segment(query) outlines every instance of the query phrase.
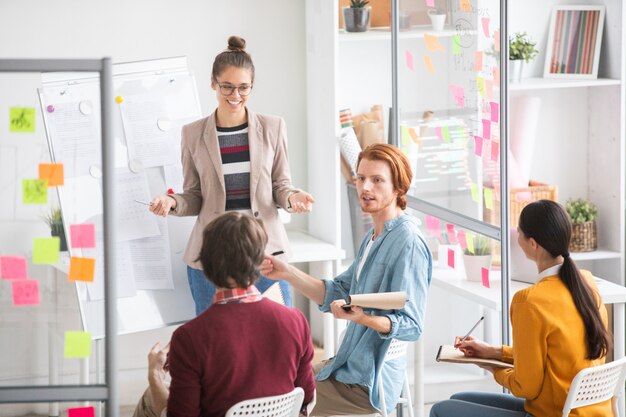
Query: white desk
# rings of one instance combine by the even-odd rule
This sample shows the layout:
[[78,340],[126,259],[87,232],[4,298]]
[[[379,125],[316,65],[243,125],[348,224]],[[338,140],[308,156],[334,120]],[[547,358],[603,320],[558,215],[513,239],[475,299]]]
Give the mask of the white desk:
[[[500,271],[490,271],[490,288],[484,287],[481,282],[471,282],[466,279],[464,274],[458,270],[433,268],[432,284],[443,289],[448,292],[468,299],[497,312],[501,310],[501,276]],[[625,350],[624,342],[625,336],[625,318],[626,288],[596,277],[596,281],[601,298],[605,304],[613,304],[613,314],[614,358],[620,358],[624,356]],[[416,355],[416,381],[423,381],[424,371],[424,364],[423,355]],[[511,280],[510,291],[511,297],[519,290],[529,287],[531,284]],[[416,398],[415,404],[418,417],[423,414],[423,398]],[[625,417],[624,402],[622,398],[618,406],[620,416]],[[484,323],[487,327],[494,324]],[[420,347],[415,351],[422,351]]]
[[[287,234],[293,254],[289,262],[294,263],[307,262],[317,264],[318,267],[313,275],[325,278],[333,278],[337,273],[337,266],[338,262],[345,257],[345,251],[339,247],[324,241],[318,239],[303,232],[287,230]],[[328,314],[323,314],[323,345],[325,357],[328,358],[334,355],[335,350],[334,343],[335,339],[334,330],[334,321],[332,315]]]

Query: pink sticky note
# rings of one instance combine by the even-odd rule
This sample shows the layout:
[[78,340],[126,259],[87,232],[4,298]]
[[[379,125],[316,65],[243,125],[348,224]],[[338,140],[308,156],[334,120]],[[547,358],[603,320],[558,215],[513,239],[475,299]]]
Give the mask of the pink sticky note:
[[474,69],[477,73],[478,72],[482,71],[483,63],[483,52],[481,51],[477,51],[475,52]]
[[482,119],[482,123],[483,129],[482,131],[483,133],[482,137],[488,140],[492,139],[491,138],[491,120],[487,119]]
[[14,256],[0,256],[0,275],[2,279],[27,279],[27,262],[26,258]]
[[490,288],[489,275],[489,271],[487,268],[481,267],[481,273],[482,281],[482,285],[486,287],[486,288]]
[[482,17],[481,21],[483,30],[483,33],[485,37],[489,37],[489,17]]
[[492,100],[493,98],[493,81],[491,80],[485,80],[485,96],[488,100]]
[[450,268],[455,268],[455,253],[453,249],[449,248],[448,249],[448,266],[452,267]]
[[74,224],[70,226],[71,248],[95,248],[95,224]]
[[13,301],[14,305],[36,305],[40,304],[39,288],[37,280],[31,280],[27,279],[25,280],[18,280],[12,281],[12,289]]
[[497,162],[499,157],[499,143],[497,142],[492,142],[491,145],[491,160]]
[[447,223],[446,225],[448,240],[450,243],[451,244],[455,244],[457,243],[457,239],[455,229],[454,224]]
[[426,0],[426,6],[431,8],[435,8],[436,7],[435,4],[435,0]]
[[474,136],[475,144],[475,155],[479,157],[482,157],[483,145],[483,138],[479,136]]
[[467,246],[466,235],[464,231],[465,230],[459,230],[457,233],[458,242],[463,250],[467,249]]
[[465,100],[463,87],[453,84],[449,84],[449,89],[453,96],[454,97],[455,103],[458,107],[464,107]]
[[436,134],[438,137],[440,141],[444,141],[443,140],[442,130],[440,126],[437,126],[435,129]]
[[500,50],[500,32],[501,31],[498,30],[494,31],[494,48],[495,52],[499,52]]
[[494,86],[499,87],[500,85],[500,72],[499,67],[494,67],[493,71],[494,81]]
[[68,417],[94,417],[95,415],[95,410],[93,406],[87,406],[89,407],[72,408],[68,409]]
[[440,220],[437,218],[430,215],[426,215],[426,221],[427,229],[428,231],[432,231],[439,230],[440,224]]
[[499,122],[499,103],[495,102],[490,102],[491,116],[491,121],[497,123]]
[[407,68],[411,71],[414,71],[413,61],[413,57],[410,51],[406,49],[405,54],[406,64]]

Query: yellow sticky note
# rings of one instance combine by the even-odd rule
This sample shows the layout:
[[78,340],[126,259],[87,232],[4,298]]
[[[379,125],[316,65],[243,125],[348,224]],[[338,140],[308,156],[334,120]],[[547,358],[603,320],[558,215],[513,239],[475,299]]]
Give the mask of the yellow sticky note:
[[484,190],[485,207],[490,210],[493,209],[493,190],[489,188],[485,187]]
[[409,145],[409,141],[410,143],[408,128],[405,126],[401,126],[401,142],[403,146],[405,146]]
[[49,238],[37,238],[33,239],[33,264],[55,264],[58,262],[60,247],[60,237],[51,237]]
[[479,94],[484,97],[485,93],[485,87],[484,78],[480,77],[477,77],[476,79],[477,87]]
[[461,53],[461,44],[460,35],[456,34],[454,35],[453,35],[451,39],[452,45],[452,54],[455,55],[460,55]]
[[49,187],[54,186],[60,186],[64,185],[64,168],[63,164],[49,163],[51,164],[45,164],[41,163],[43,164],[39,164],[39,180],[47,180],[47,184]]
[[427,55],[424,55],[423,60],[427,70],[429,73],[434,74],[436,73],[435,69],[433,65],[431,57]]
[[471,192],[472,200],[477,203],[478,203],[479,200],[478,195],[478,186],[476,183],[472,183],[471,186]]
[[451,138],[449,128],[448,126],[444,126],[441,130],[442,130],[442,135],[444,143],[449,143],[451,142]]
[[10,132],[19,133],[31,133],[35,132],[35,108],[25,107],[11,107],[9,111],[10,112],[9,119],[10,117],[9,130]]
[[47,204],[48,189],[48,185],[47,180],[31,179],[22,179],[22,200],[24,204]]
[[66,331],[65,334],[64,357],[69,358],[88,358],[91,354],[91,336],[90,332],[72,331]]
[[94,281],[95,263],[95,259],[91,258],[71,257],[70,262],[68,278],[71,281],[81,281],[92,282]]
[[440,42],[438,37],[433,35],[425,34],[424,33],[424,38],[426,45],[427,49],[432,52],[436,52],[438,51],[445,52],[445,48],[443,46]]
[[475,252],[474,243],[474,234],[470,232],[467,232],[466,237],[466,241],[467,247],[469,252],[473,254]]

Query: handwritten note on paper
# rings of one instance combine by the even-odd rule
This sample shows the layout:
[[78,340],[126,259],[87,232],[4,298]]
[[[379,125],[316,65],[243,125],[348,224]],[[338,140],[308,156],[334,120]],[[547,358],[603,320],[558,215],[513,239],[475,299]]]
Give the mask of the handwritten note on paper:
[[46,180],[33,179],[22,179],[22,202],[25,204],[47,204],[48,189],[48,185]]
[[479,202],[478,187],[479,186],[475,183],[471,183],[470,187],[471,191],[472,200],[477,203]]
[[91,258],[71,257],[70,262],[68,278],[71,281],[79,281],[92,282],[94,281],[95,265],[95,259]]
[[443,46],[440,42],[438,37],[433,35],[425,34],[424,35],[424,40],[426,44],[427,49],[432,52],[436,52],[438,51],[445,52],[445,48]]
[[499,103],[495,102],[490,102],[491,117],[491,121],[497,123],[499,122]]
[[475,54],[474,65],[474,69],[477,73],[478,72],[482,71],[483,65],[483,52],[481,51],[476,51]]
[[85,358],[91,356],[91,335],[89,332],[75,331],[65,331],[64,357],[69,358]]
[[491,159],[492,161],[497,162],[499,157],[500,152],[499,151],[499,143],[494,141],[492,141],[491,146]]
[[0,275],[2,279],[27,279],[27,262],[26,258],[22,257],[14,256],[0,256]]
[[482,157],[483,149],[483,138],[478,136],[474,136],[475,144],[475,155],[479,157]]
[[490,21],[489,17],[482,17],[481,20],[482,27],[484,36],[487,37],[489,37],[489,25]]
[[406,66],[410,71],[414,71],[413,56],[409,50],[406,50],[405,53]]
[[68,408],[68,417],[95,417],[95,409],[92,405],[87,407],[72,408]]
[[433,65],[431,57],[427,55],[424,55],[423,60],[427,70],[429,73],[434,74],[436,73],[435,69]]
[[465,105],[464,87],[455,84],[449,84],[449,89],[453,96],[455,103],[458,107],[464,107]]
[[471,12],[471,4],[470,0],[460,0],[460,9],[465,12]]
[[22,305],[40,305],[40,297],[38,281],[33,279],[33,280],[25,279],[27,280],[16,280],[12,282],[12,292],[13,302],[15,306]]
[[9,124],[9,131],[15,133],[35,133],[35,108],[25,107],[10,107],[9,112],[10,123]]
[[455,252],[453,249],[449,248],[448,247],[447,260],[448,266],[452,268],[455,268]]
[[484,189],[485,207],[488,209],[492,210],[493,208],[493,190],[489,188],[485,187]]
[[458,34],[454,34],[451,39],[452,47],[452,54],[455,55],[461,55],[461,42],[460,35]]
[[64,168],[63,164],[49,163],[51,164],[43,163],[39,165],[39,180],[46,180],[49,187],[56,186],[60,186],[64,185]]
[[51,237],[49,238],[37,238],[33,239],[33,264],[56,264],[59,258],[60,244],[60,237]]
[[487,288],[490,288],[489,275],[489,271],[487,268],[481,267],[481,273],[482,281],[482,285]]
[[482,135],[484,139],[490,140],[491,138],[491,120],[487,119],[482,119],[482,124],[483,130],[482,128],[483,135]]
[[75,224],[70,226],[70,242],[72,248],[95,248],[95,224]]

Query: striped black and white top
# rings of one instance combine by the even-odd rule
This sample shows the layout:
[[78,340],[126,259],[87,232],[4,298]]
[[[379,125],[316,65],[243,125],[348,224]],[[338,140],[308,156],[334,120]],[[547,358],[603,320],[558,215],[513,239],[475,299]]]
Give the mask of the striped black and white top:
[[217,133],[221,156],[226,195],[226,205],[225,210],[251,211],[250,186],[250,158],[248,132],[248,122],[241,125],[229,128],[217,127]]

